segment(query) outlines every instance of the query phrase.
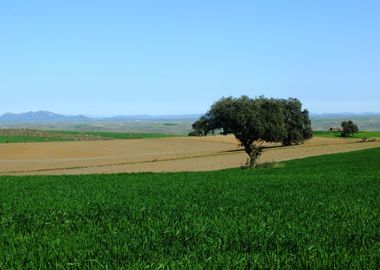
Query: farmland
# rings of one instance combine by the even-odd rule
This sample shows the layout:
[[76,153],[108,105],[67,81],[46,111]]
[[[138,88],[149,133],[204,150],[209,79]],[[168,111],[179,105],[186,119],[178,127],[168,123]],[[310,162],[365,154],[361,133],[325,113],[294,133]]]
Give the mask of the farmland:
[[288,161],[280,167],[251,170],[232,169],[212,172],[115,174],[111,175],[45,176],[0,177],[0,269],[15,268],[72,268],[77,269],[128,268],[202,268],[333,269],[377,269],[380,262],[380,195],[380,148],[368,150]]
[[[142,172],[205,171],[240,167],[246,160],[247,156],[233,136],[208,136],[206,137],[173,137],[142,139],[59,142],[0,144],[0,174],[33,174],[46,175],[103,173]],[[357,139],[349,139],[315,137],[304,144],[295,146],[283,147],[277,144],[267,144],[260,162],[279,161],[333,153],[350,151],[376,147],[380,147],[380,140],[362,143]]]
[[[114,118],[106,119],[91,119],[76,121],[34,121],[30,122],[25,120],[21,122],[16,121],[0,122],[0,129],[22,129],[26,128],[30,129],[39,130],[59,131],[66,130],[73,131],[81,133],[86,132],[104,132],[127,133],[139,134],[143,133],[158,134],[187,135],[192,129],[192,123],[198,119],[200,115],[195,115],[192,117],[181,118],[175,117],[163,119],[164,118],[148,119],[141,118],[121,119]],[[315,115],[311,114],[312,130],[322,130],[326,131],[333,127],[340,127],[342,121],[349,119],[353,120],[359,127],[359,130],[376,131],[380,131],[380,117],[377,113],[376,115],[366,114],[358,116],[348,114],[334,115]]]
[[[356,133],[352,136],[348,137],[344,137],[344,138],[349,139],[358,138],[379,138],[380,140],[380,132],[378,131],[361,131],[357,133]],[[320,131],[319,131],[314,131],[313,134],[314,136],[321,137],[329,137],[334,138],[341,137],[341,132]]]
[[361,114],[357,115],[353,114],[323,114],[321,115],[312,115],[311,117],[313,130],[323,130],[327,131],[332,127],[341,127],[341,122],[347,120],[351,120],[359,126],[359,130],[374,131],[380,131],[380,114]]
[[[258,169],[244,170],[239,168],[246,160],[245,152],[233,136],[186,137],[161,134],[140,134],[99,132],[8,130],[0,134],[0,150],[0,269],[32,269],[69,268],[75,269],[162,268],[180,269],[199,268],[246,268],[285,269],[304,268],[323,269],[330,268],[351,269],[374,268],[380,264],[379,206],[380,168],[380,139],[362,142],[358,137],[349,139],[337,137],[334,133],[320,132],[304,144],[284,147],[277,143],[266,143]],[[369,138],[379,135],[371,131]]]
[[[146,129],[143,133],[137,133],[102,131],[71,131],[49,130],[27,129],[0,129],[0,143],[16,143],[39,142],[54,142],[77,141],[88,141],[107,140],[130,139],[144,139],[155,138],[178,137],[184,136],[184,134],[156,133],[148,133]],[[352,136],[346,138],[350,139],[354,138],[359,139],[364,137],[371,138],[380,138],[380,131],[360,131]],[[337,138],[340,137],[341,132],[319,131],[314,131],[313,135],[317,137]],[[170,126],[170,123],[165,123]]]
[[174,119],[95,119],[91,119],[84,121],[72,121],[46,122],[42,121],[32,122],[0,122],[0,129],[11,129],[15,130],[20,129],[24,129],[56,131],[72,131],[81,133],[88,132],[103,132],[124,133],[143,134],[141,133],[158,134],[187,135],[192,128],[191,125],[197,118],[185,119],[180,119],[176,118]]
[[221,269],[274,270],[287,269],[380,270],[380,66],[380,1],[220,1],[3,1],[0,6],[0,270],[100,269],[111,270],[135,269],[182,270]]
[[74,131],[60,131],[44,130],[22,129],[0,129],[0,143],[16,143],[39,142],[69,141],[87,141],[102,140],[125,139],[157,138],[173,136],[173,135],[160,134],[150,133],[132,133],[112,132],[88,131],[84,132]]

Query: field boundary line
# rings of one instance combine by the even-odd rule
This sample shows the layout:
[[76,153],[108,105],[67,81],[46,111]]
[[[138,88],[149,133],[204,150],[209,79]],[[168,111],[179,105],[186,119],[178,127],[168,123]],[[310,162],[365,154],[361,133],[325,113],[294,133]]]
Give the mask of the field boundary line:
[[243,152],[243,149],[238,149],[234,152],[222,151],[217,153],[207,154],[202,154],[191,156],[172,158],[155,159],[140,161],[135,161],[121,162],[104,164],[92,165],[75,166],[56,168],[36,169],[32,170],[14,171],[10,171],[0,172],[0,175],[8,175],[17,174],[30,173],[47,172],[51,171],[70,170],[81,169],[92,168],[113,167],[117,166],[130,165],[141,164],[171,161],[191,159],[198,158],[206,157],[219,156],[235,154],[238,152]]

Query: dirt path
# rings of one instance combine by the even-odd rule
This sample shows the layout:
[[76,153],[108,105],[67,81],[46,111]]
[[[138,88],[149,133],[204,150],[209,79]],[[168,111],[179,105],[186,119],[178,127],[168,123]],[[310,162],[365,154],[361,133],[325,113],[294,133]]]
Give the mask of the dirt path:
[[[5,144],[0,145],[0,175],[26,175],[37,174],[41,175],[60,174],[114,173],[121,172],[136,172],[149,171],[158,172],[181,171],[202,171],[238,167],[245,162],[246,156],[232,136],[214,136],[210,137],[194,137],[172,138],[125,140],[103,141],[61,142]],[[279,147],[275,144],[271,144],[265,149],[261,159],[262,162],[271,161],[279,161],[339,152],[344,152],[376,147],[380,147],[380,141],[364,143],[360,143],[356,140],[351,140],[335,138],[314,138],[303,145],[287,147]]]

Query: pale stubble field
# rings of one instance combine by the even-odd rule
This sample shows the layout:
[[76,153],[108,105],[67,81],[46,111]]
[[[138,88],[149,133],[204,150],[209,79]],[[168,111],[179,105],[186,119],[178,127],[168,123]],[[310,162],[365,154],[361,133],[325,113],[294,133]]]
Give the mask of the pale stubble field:
[[[237,167],[241,166],[246,160],[246,155],[233,136],[210,136],[206,137],[180,137],[166,138],[99,141],[57,142],[29,143],[0,144],[0,175],[46,175],[69,174],[115,173],[130,172],[164,172],[187,171],[206,171]],[[304,144],[295,146],[283,147],[277,144],[267,144],[260,161],[261,162],[281,161],[319,155],[380,147],[380,141],[361,143],[356,139],[324,138],[315,137]]]

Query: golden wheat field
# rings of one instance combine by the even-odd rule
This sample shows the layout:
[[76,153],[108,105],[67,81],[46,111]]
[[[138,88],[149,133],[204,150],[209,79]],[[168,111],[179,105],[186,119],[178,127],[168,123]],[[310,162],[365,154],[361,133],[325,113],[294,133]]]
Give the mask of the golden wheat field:
[[[0,175],[22,175],[79,174],[137,172],[160,172],[216,170],[241,166],[246,161],[246,155],[233,136],[210,136],[208,137],[186,137],[147,139],[98,141],[58,142],[28,143],[4,144],[0,145]],[[275,144],[267,144],[259,162],[280,161],[333,153],[351,151],[376,147],[380,147],[380,141],[361,143],[357,140],[352,139],[348,140],[337,138],[320,138],[316,137],[301,145],[285,147]]]

